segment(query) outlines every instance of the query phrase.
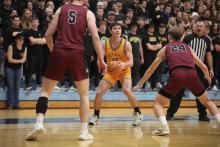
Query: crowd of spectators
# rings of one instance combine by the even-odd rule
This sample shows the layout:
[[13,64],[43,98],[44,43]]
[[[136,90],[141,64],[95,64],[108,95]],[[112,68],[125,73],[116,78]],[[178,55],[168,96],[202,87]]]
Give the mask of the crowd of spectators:
[[[206,23],[205,35],[209,37],[212,42],[212,52],[214,64],[214,74],[213,83],[210,87],[214,90],[218,90],[220,81],[220,9],[220,0],[146,0],[85,0],[85,7],[93,11],[96,17],[99,31],[100,39],[103,40],[110,37],[108,26],[115,21],[122,23],[122,37],[126,38],[132,45],[132,50],[134,58],[134,65],[132,69],[132,82],[133,86],[137,84],[139,78],[143,75],[145,70],[149,67],[155,58],[157,53],[168,41],[167,34],[167,30],[172,27],[178,25],[184,27],[186,35],[194,33],[196,30],[196,20],[200,18],[204,19]],[[9,45],[13,44],[15,32],[22,32],[24,39],[23,45],[27,48],[27,60],[23,65],[21,78],[24,80],[24,90],[31,90],[41,87],[41,79],[50,58],[50,53],[44,38],[44,34],[56,10],[63,4],[63,0],[0,0],[0,51],[1,73],[2,77],[6,77],[5,72],[4,58],[8,50]],[[101,76],[97,69],[96,60],[97,56],[95,54],[89,32],[85,34],[85,42],[86,52],[91,82],[90,87],[93,91],[98,86]],[[144,88],[156,90],[164,85],[163,74],[167,74],[166,63],[162,63],[154,74]],[[74,85],[67,71],[66,78],[55,87],[57,90],[61,88],[65,90],[73,89]]]

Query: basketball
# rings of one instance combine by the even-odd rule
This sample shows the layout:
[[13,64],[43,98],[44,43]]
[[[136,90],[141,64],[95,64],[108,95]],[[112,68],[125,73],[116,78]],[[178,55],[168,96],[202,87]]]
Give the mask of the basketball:
[[108,63],[107,66],[107,72],[113,76],[120,76],[121,75],[123,70],[122,69],[120,65],[120,62],[116,61],[112,61]]

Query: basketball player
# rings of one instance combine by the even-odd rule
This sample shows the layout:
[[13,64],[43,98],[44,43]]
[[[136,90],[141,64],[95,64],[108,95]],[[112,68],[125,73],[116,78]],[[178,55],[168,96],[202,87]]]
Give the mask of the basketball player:
[[160,123],[161,123],[159,128],[152,132],[153,135],[166,135],[170,134],[169,126],[168,126],[163,107],[166,103],[168,99],[176,98],[175,97],[182,88],[187,88],[192,91],[192,92],[200,101],[203,105],[207,107],[210,112],[215,118],[220,125],[220,114],[216,106],[213,102],[209,100],[208,95],[195,70],[195,64],[202,69],[206,79],[210,84],[211,80],[210,75],[208,69],[204,63],[197,57],[195,53],[187,44],[180,42],[184,32],[184,29],[180,27],[174,27],[169,30],[168,38],[170,43],[160,50],[156,58],[152,64],[149,68],[145,73],[143,77],[135,88],[136,90],[142,88],[143,85],[156,69],[161,62],[166,58],[168,62],[168,65],[170,76],[167,83],[159,92],[155,100],[154,107],[154,111],[155,115],[159,118]]
[[[45,36],[47,44],[49,48],[52,53],[50,62],[45,72],[41,93],[36,106],[36,112],[37,116],[36,123],[33,130],[27,136],[27,140],[36,140],[38,136],[44,133],[45,129],[43,125],[43,121],[48,105],[48,99],[51,94],[53,89],[57,83],[63,79],[65,71],[67,70],[71,73],[77,87],[78,92],[80,97],[80,108],[79,112],[81,124],[81,129],[79,139],[82,140],[88,140],[93,139],[93,136],[88,133],[88,123],[89,101],[88,96],[89,82],[86,64],[85,65],[84,54],[85,49],[84,46],[84,34],[87,27],[91,33],[93,41],[96,51],[98,58],[99,67],[104,70],[106,67],[103,57],[102,48],[97,29],[95,22],[95,17],[93,13],[83,6],[84,0],[75,0],[71,3],[65,3],[62,7],[58,9],[50,25],[46,32]],[[53,35],[56,30],[57,32],[57,37],[54,45],[53,43]]]
[[121,25],[116,22],[110,25],[111,36],[110,39],[105,40],[102,44],[103,49],[104,49],[107,62],[108,63],[112,61],[119,61],[120,65],[123,70],[123,74],[120,76],[116,77],[112,75],[107,72],[105,73],[103,78],[100,83],[96,92],[96,96],[94,102],[94,114],[92,118],[89,123],[91,125],[99,124],[99,118],[102,99],[102,97],[108,89],[109,89],[114,86],[118,79],[121,83],[123,92],[127,96],[129,101],[133,107],[134,109],[134,119],[135,117],[133,124],[134,126],[139,125],[143,118],[143,115],[142,115],[136,99],[134,95],[132,93],[131,86],[132,88],[131,73],[131,68],[133,64],[133,61],[132,48],[130,43],[121,37]]

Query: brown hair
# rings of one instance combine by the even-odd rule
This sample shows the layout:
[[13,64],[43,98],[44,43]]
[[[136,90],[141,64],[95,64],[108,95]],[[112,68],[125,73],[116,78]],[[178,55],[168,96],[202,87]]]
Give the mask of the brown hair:
[[184,33],[184,28],[183,27],[175,26],[176,27],[171,27],[168,32],[169,36],[170,34],[171,36],[174,40],[180,40]]

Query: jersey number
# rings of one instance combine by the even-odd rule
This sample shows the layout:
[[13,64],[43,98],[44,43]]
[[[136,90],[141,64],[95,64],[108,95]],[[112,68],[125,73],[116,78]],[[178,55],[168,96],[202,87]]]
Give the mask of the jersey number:
[[178,45],[171,45],[171,48],[172,52],[186,52],[186,49],[184,45],[176,46]]
[[75,24],[76,22],[76,17],[77,11],[71,10],[69,10],[68,13],[68,23],[71,24]]

